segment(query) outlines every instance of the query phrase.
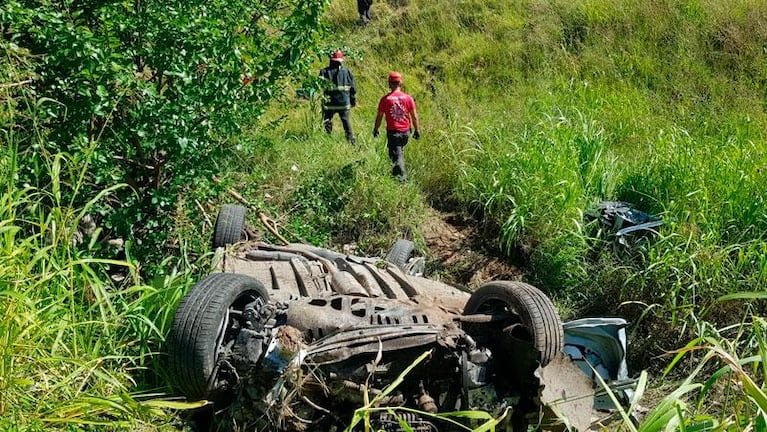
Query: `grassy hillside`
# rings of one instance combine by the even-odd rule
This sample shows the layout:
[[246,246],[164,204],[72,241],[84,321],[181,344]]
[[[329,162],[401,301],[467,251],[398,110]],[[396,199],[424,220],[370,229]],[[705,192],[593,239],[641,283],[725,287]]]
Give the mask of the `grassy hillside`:
[[[359,145],[351,147],[344,141],[338,122],[333,136],[323,134],[317,98],[300,99],[290,90],[241,136],[215,136],[227,159],[204,162],[223,170],[217,188],[184,184],[176,202],[169,260],[151,264],[166,274],[142,278],[128,242],[119,259],[93,235],[82,241],[79,225],[86,214],[96,214],[122,185],[76,199],[86,206],[72,209],[73,195],[89,188],[89,160],[72,155],[45,155],[40,165],[22,168],[51,181],[40,185],[20,184],[15,144],[46,140],[34,107],[47,104],[25,90],[32,56],[6,45],[0,67],[0,171],[4,193],[0,208],[0,311],[0,430],[171,430],[172,419],[154,391],[162,392],[162,341],[175,305],[199,271],[207,268],[206,244],[210,228],[200,214],[229,199],[222,190],[231,186],[271,216],[288,239],[337,246],[351,244],[361,253],[381,254],[398,236],[413,238],[423,247],[422,230],[431,206],[476,216],[487,239],[526,271],[524,277],[554,297],[566,317],[618,314],[631,320],[632,366],[660,372],[670,361],[661,354],[684,346],[730,365],[729,374],[703,375],[715,366],[696,368],[694,360],[685,364],[690,382],[708,382],[698,397],[715,403],[683,405],[682,395],[698,387],[678,387],[666,408],[695,424],[697,413],[718,423],[718,430],[753,430],[763,426],[767,404],[761,377],[765,353],[763,287],[767,279],[767,228],[766,187],[767,5],[763,1],[733,0],[575,1],[383,0],[373,3],[374,21],[367,27],[358,26],[355,1],[335,0],[328,5],[327,22],[332,32],[325,47],[344,49],[358,82],[360,106],[352,112]],[[390,178],[384,140],[370,136],[378,98],[386,92],[385,75],[394,68],[405,75],[405,90],[415,96],[423,124],[423,138],[406,146],[406,162],[411,180],[403,185]],[[584,223],[583,212],[592,204],[604,199],[626,201],[665,220],[658,235],[626,252]],[[241,87],[237,70],[231,85]]]
[[[285,120],[272,137],[280,137],[268,153],[303,161],[308,169],[298,178],[268,180],[298,192],[306,178],[323,177],[324,167],[351,164],[358,177],[345,196],[347,205],[375,206],[383,224],[361,227],[330,216],[336,240],[361,242],[403,230],[418,238],[422,216],[417,211],[403,220],[401,211],[422,205],[468,212],[480,219],[489,242],[496,242],[513,262],[524,265],[525,278],[555,296],[566,316],[619,315],[631,320],[632,366],[662,368],[669,364],[664,354],[694,340],[706,346],[718,340],[736,358],[762,353],[765,346],[761,323],[767,278],[767,208],[765,204],[767,155],[765,101],[767,94],[767,4],[760,1],[663,0],[647,2],[621,1],[407,1],[380,1],[373,5],[374,21],[367,27],[359,26],[353,1],[333,1],[328,17],[335,35],[327,46],[344,48],[360,88],[362,106],[352,112],[361,147],[350,150],[339,134],[327,139],[321,131],[318,107],[306,101],[279,111]],[[387,180],[384,142],[370,137],[377,99],[386,92],[385,76],[392,68],[405,73],[405,90],[416,96],[425,136],[405,149],[412,182],[403,188]],[[656,237],[625,252],[584,223],[583,213],[600,200],[623,200],[648,213],[662,216],[665,223]],[[733,400],[720,394],[724,418],[729,412],[742,419],[756,415],[742,412]],[[379,199],[375,194],[393,187],[403,192],[393,200]],[[320,144],[331,149],[307,158],[304,150]],[[299,201],[313,195],[286,194]],[[358,210],[340,207],[336,215]],[[280,176],[267,168],[269,178]],[[313,214],[298,212],[297,219]]]

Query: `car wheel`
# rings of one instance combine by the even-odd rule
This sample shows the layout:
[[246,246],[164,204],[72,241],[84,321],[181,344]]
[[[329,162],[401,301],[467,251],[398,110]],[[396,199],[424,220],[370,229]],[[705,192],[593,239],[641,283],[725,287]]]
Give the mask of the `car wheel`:
[[215,224],[212,244],[213,248],[224,247],[230,244],[234,244],[241,240],[243,230],[245,223],[246,208],[239,205],[226,204],[222,206],[218,214]]
[[190,400],[197,400],[205,398],[214,400],[227,387],[227,383],[218,379],[217,372],[217,358],[227,344],[234,340],[242,327],[243,311],[245,307],[259,301],[264,302],[268,301],[268,293],[261,283],[255,279],[244,275],[224,273],[214,273],[205,277],[194,286],[182,301],[177,309],[168,339],[169,373],[172,383]]
[[478,314],[507,315],[503,321],[503,331],[513,337],[531,343],[540,353],[539,361],[542,367],[549,363],[563,348],[563,327],[559,317],[551,301],[542,291],[531,285],[521,282],[499,281],[485,284],[471,295],[464,308],[464,315]]
[[385,258],[386,261],[395,265],[403,269],[405,268],[415,248],[414,242],[400,238],[393,246]]

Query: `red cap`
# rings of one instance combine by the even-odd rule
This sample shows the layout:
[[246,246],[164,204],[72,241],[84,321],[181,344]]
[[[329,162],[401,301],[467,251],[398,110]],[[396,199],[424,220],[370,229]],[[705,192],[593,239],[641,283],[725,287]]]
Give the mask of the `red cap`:
[[330,60],[340,62],[344,61],[345,59],[343,51],[339,50],[337,50],[330,56]]
[[402,81],[402,74],[398,72],[394,71],[391,71],[388,76],[388,81],[391,83],[401,83]]

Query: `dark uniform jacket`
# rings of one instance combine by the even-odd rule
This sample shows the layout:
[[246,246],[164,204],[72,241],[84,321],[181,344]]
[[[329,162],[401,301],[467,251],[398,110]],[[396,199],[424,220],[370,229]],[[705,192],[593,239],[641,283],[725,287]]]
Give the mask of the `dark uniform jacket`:
[[341,65],[337,66],[330,66],[325,68],[320,71],[320,77],[327,81],[327,86],[325,92],[325,99],[323,102],[323,109],[337,111],[347,110],[356,105],[356,87],[353,75],[350,71]]

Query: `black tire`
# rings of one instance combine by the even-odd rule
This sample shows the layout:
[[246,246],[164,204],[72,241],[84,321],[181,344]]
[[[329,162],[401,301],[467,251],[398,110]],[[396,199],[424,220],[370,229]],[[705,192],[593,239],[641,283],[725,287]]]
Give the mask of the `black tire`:
[[212,243],[213,248],[222,247],[239,242],[241,239],[245,224],[245,217],[247,209],[239,205],[226,204],[222,206],[218,214],[215,225]]
[[[264,302],[268,301],[268,292],[260,282],[253,278],[244,275],[224,273],[215,273],[207,276],[198,282],[187,294],[178,307],[167,341],[169,361],[169,376],[174,386],[190,400],[215,399],[218,391],[215,378],[211,378],[216,371],[216,357],[219,347],[237,336],[238,327],[232,328],[235,318],[234,314],[227,314],[230,309],[241,309],[260,298]],[[223,322],[228,315],[228,322]]]
[[508,320],[502,325],[507,328],[514,328],[513,324],[522,324],[522,331],[514,331],[513,336],[531,343],[540,353],[539,363],[544,367],[562,351],[564,342],[563,326],[551,300],[542,291],[531,285],[521,282],[499,281],[485,284],[472,294],[464,308],[464,315],[468,315],[480,313],[487,314],[508,314]]
[[393,246],[385,258],[386,261],[404,269],[412,255],[415,248],[414,242],[400,238]]

